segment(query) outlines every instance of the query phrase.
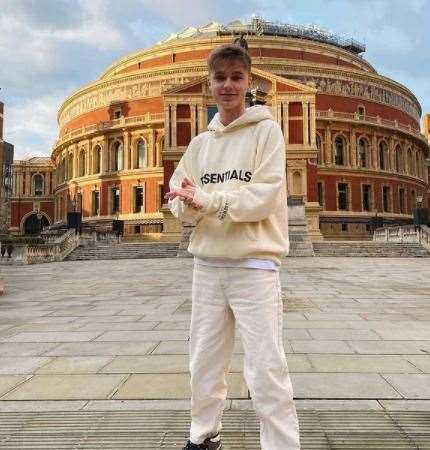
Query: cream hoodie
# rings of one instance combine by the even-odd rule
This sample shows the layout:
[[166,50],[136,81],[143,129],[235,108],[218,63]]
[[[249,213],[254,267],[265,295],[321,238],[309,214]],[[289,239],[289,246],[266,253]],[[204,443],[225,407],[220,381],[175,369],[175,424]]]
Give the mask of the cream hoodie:
[[196,186],[195,201],[203,205],[202,209],[196,210],[186,205],[178,198],[167,202],[172,213],[179,220],[196,225],[190,237],[189,252],[199,257],[271,259],[280,265],[280,259],[287,254],[289,249],[287,207],[285,141],[280,127],[273,119],[269,107],[257,105],[246,109],[241,116],[226,126],[221,123],[218,112],[208,126],[208,131],[202,133],[192,139],[169,182],[170,190],[180,187],[182,179],[186,176],[193,181]]

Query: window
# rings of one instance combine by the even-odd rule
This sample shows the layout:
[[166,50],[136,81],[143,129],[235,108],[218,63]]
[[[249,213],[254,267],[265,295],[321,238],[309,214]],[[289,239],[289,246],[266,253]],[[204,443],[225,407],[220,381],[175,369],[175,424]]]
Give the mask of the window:
[[364,168],[370,167],[369,166],[369,146],[367,140],[363,138],[360,138],[358,142],[358,157],[359,167]]
[[402,169],[401,158],[401,150],[400,146],[397,146],[395,150],[395,156],[396,172],[399,173],[400,173]]
[[382,170],[387,170],[388,168],[388,157],[387,159],[388,153],[388,149],[387,144],[383,141],[381,141],[379,145],[379,168]]
[[85,174],[85,152],[86,151],[82,150],[79,155],[79,176],[84,176]]
[[122,114],[121,108],[117,109],[114,112],[114,119],[118,119],[121,118]]
[[408,173],[410,174],[414,174],[413,166],[413,162],[412,153],[411,149],[408,149],[407,157],[408,159]]
[[137,213],[144,212],[144,203],[143,186],[137,186],[133,189],[135,190],[134,195],[134,212]]
[[145,143],[142,139],[140,140],[139,141],[137,147],[137,168],[141,168],[145,167],[146,163],[145,152]]
[[341,226],[341,231],[343,232],[347,232],[348,230],[348,224],[346,223],[342,223]]
[[372,208],[371,202],[372,198],[371,197],[372,192],[371,188],[372,189],[371,185],[366,184],[362,184],[362,210],[365,211],[370,211]]
[[345,165],[345,152],[346,146],[344,138],[340,136],[338,136],[335,140],[335,164],[338,165]]
[[43,194],[43,176],[39,174],[36,174],[34,178],[34,195],[37,196],[42,196]]
[[210,122],[213,118],[217,112],[218,111],[216,106],[208,106],[207,109],[207,123],[209,124]]
[[99,215],[99,191],[94,190],[92,193],[92,216],[96,216]]
[[364,106],[358,106],[357,111],[357,113],[360,117],[360,119],[363,119],[365,115],[365,110]]
[[116,142],[114,145],[114,169],[115,171],[122,170],[123,168],[123,146],[121,142]]
[[348,210],[348,194],[349,196],[348,189],[348,184],[344,183],[339,183],[338,186],[338,210]]
[[99,146],[97,146],[94,150],[93,156],[94,158],[93,167],[94,173],[98,174],[101,170],[100,164],[101,160],[101,150]]
[[383,211],[385,212],[389,212],[390,210],[390,187],[386,186],[384,186],[383,189]]
[[317,186],[318,201],[321,206],[325,206],[324,197],[324,190],[323,183],[318,181]]
[[399,212],[403,214],[404,212],[405,214],[405,192],[404,188],[400,188],[399,191]]
[[111,191],[112,195],[111,198],[112,198],[111,209],[112,214],[114,214],[119,213],[120,199],[120,189],[116,187],[113,187]]

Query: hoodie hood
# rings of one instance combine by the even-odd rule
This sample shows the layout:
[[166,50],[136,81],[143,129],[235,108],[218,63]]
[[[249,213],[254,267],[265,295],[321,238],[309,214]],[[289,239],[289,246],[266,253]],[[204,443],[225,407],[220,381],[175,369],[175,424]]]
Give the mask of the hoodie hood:
[[244,113],[226,126],[221,123],[219,113],[217,112],[211,121],[208,126],[208,131],[215,131],[215,134],[222,133],[226,133],[241,127],[268,119],[273,120],[273,116],[269,107],[264,105],[256,105],[245,109]]

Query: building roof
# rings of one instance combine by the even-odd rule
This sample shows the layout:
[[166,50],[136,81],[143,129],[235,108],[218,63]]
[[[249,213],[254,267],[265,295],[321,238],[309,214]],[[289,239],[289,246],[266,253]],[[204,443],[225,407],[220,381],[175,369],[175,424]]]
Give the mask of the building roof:
[[337,35],[328,30],[322,28],[315,25],[292,25],[266,21],[260,17],[254,16],[248,21],[236,20],[225,25],[215,22],[211,22],[201,27],[196,28],[191,26],[184,29],[178,33],[171,33],[166,39],[157,42],[157,45],[163,44],[173,40],[225,35],[260,35],[283,36],[309,40],[330,44],[351,52],[355,54],[359,54],[365,52],[365,44],[351,38]]

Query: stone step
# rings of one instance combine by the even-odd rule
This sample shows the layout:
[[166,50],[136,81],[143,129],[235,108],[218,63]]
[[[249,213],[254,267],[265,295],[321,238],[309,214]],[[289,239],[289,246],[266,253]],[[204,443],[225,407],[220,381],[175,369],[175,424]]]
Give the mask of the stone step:
[[110,244],[98,243],[81,246],[74,250],[66,259],[69,260],[91,260],[122,259],[138,259],[159,258],[176,257],[177,253],[178,245],[177,243],[164,243],[154,242],[149,243],[114,243]]
[[[0,413],[0,427],[1,447],[9,450],[42,449],[120,450],[124,449],[170,450],[182,448],[188,436],[190,423],[190,412],[186,410],[130,410],[122,411],[96,410],[68,412],[61,411],[20,413],[14,412]],[[300,431],[300,442],[302,450],[327,450],[331,449],[344,450],[358,449],[367,450],[401,450],[428,449],[430,445],[430,433],[429,429],[430,411],[342,410],[317,410],[296,408]],[[224,450],[260,450],[259,422],[253,410],[239,410],[231,409],[223,412],[223,429],[221,433]]]
[[388,243],[368,241],[325,241],[323,242],[315,242],[314,245],[315,256],[325,256],[329,257],[333,256],[352,257],[430,257],[430,253],[418,243]]

